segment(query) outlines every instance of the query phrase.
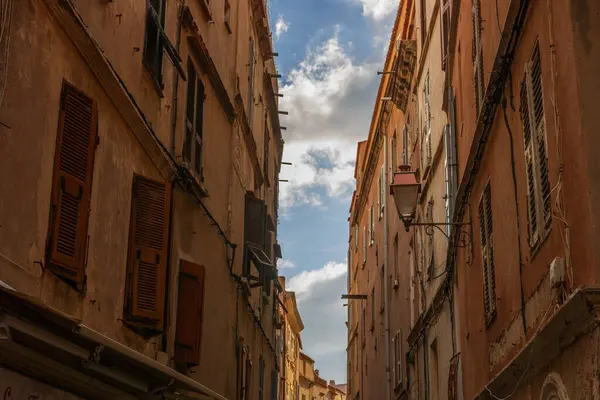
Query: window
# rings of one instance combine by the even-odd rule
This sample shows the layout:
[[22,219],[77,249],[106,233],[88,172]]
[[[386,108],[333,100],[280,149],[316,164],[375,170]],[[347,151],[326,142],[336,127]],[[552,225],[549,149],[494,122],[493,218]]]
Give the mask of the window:
[[437,339],[434,339],[430,346],[429,351],[429,366],[430,376],[428,381],[429,385],[430,393],[432,399],[439,399],[439,388],[440,390],[439,378],[438,363],[439,365],[437,346]]
[[367,238],[366,227],[363,227],[363,267],[366,262],[367,256]]
[[263,358],[261,357],[259,361],[259,379],[258,396],[258,400],[264,400],[264,391],[265,371],[265,362]]
[[472,57],[474,72],[474,88],[476,104],[476,111],[478,115],[483,105],[484,94],[484,83],[483,60],[482,28],[481,11],[481,7],[480,0],[473,0],[472,15]]
[[146,24],[144,56],[144,63],[152,75],[158,86],[162,89],[162,58],[164,42],[164,28],[165,22],[166,0],[150,0],[146,3],[148,4]]
[[391,172],[390,179],[390,185],[393,181],[393,173],[396,172],[396,171],[398,167],[397,162],[397,138],[396,131],[394,131],[394,135],[391,139],[390,148],[390,168]]
[[187,367],[199,365],[200,358],[201,338],[203,319],[204,284],[205,270],[204,266],[199,265],[186,261],[182,260],[179,278],[179,285],[177,309],[176,334],[175,345],[175,361],[179,363],[183,364]]
[[52,183],[50,216],[46,256],[48,267],[52,272],[76,286],[79,290],[83,290],[88,231],[89,212],[94,160],[97,137],[97,107],[96,102],[69,84],[65,82],[62,89],[55,151]]
[[493,225],[491,195],[491,186],[489,182],[485,188],[479,203],[479,216],[481,240],[482,261],[484,285],[484,308],[487,323],[491,322],[496,313],[495,273],[494,268],[493,241]]
[[426,1],[428,0],[421,0],[420,3],[420,11],[421,33],[421,46],[423,49],[425,41],[427,37],[427,26],[426,5]]
[[254,97],[254,92],[255,58],[255,47],[254,38],[250,36],[249,45],[249,68],[248,83],[249,81],[248,90],[248,102],[247,106],[248,112],[248,125],[252,128],[253,117]]
[[264,138],[263,142],[264,146],[263,155],[264,172],[265,182],[267,186],[270,186],[270,170],[269,165],[271,161],[269,157],[270,137],[266,118],[265,114],[264,129]]
[[198,177],[202,180],[202,155],[203,133],[203,113],[205,97],[205,88],[197,73],[190,58],[188,61],[188,80],[187,95],[186,118],[183,158],[190,166]]
[[357,223],[355,226],[355,252],[358,252],[359,242],[359,227]]
[[380,270],[380,313],[383,313],[385,306],[385,273],[384,275],[385,269],[383,265]]
[[402,161],[403,165],[408,165],[409,161],[408,160],[408,129],[407,125],[405,125],[402,132],[403,137],[402,140]]
[[375,311],[375,287],[373,287],[371,293],[371,319],[370,330],[373,331],[374,331]]
[[397,331],[392,340],[393,341],[394,361],[393,367],[394,383],[396,389],[400,389],[399,388],[403,382],[402,359],[402,336],[401,331]]
[[551,196],[549,179],[545,122],[540,54],[539,43],[536,43],[530,60],[525,67],[525,74],[521,86],[521,104],[520,109],[523,126],[526,173],[528,193],[529,242],[531,247],[535,247],[546,237],[549,232],[552,221],[551,208]]
[[424,127],[425,141],[424,145],[425,151],[425,159],[427,167],[431,165],[432,160],[431,127],[431,98],[430,75],[428,71],[425,80],[424,94],[425,110],[425,122]]
[[152,180],[138,175],[134,175],[130,223],[128,259],[127,268],[125,310],[125,321],[133,326],[155,330],[161,330],[163,326],[167,268],[168,233],[170,216],[170,194],[171,188],[169,184]]
[[230,1],[228,0],[224,0],[224,23],[229,33],[232,33],[231,25],[231,8]]
[[380,220],[383,216],[383,214],[385,210],[385,197],[386,193],[385,170],[385,165],[382,165],[381,168],[380,175],[380,179],[381,183],[379,192],[380,196]]
[[244,344],[243,340],[241,337],[238,341],[237,356],[237,367],[236,400],[247,400],[246,383],[247,378],[246,377],[247,371],[248,351]]
[[399,258],[398,249],[398,233],[396,233],[394,238],[393,247],[393,266],[396,280],[397,279],[399,279],[399,269],[398,256]]
[[447,59],[449,51],[448,47],[449,45],[449,37],[451,25],[452,0],[442,0],[441,13],[441,31],[442,39],[441,37],[442,63],[442,70],[446,70],[447,63]]
[[[428,280],[430,280],[434,277],[435,273],[435,262],[434,235],[427,234],[428,242],[427,246],[427,250],[425,262],[427,266],[428,276]],[[433,224],[433,209],[434,203],[432,198],[427,204],[426,219],[429,224]]]
[[271,400],[276,400],[278,399],[277,395],[278,381],[278,374],[276,369],[272,369],[271,372]]
[[370,228],[369,226],[370,240],[370,246],[374,244],[375,243],[374,226],[374,209],[373,205],[371,205],[370,210],[369,220]]

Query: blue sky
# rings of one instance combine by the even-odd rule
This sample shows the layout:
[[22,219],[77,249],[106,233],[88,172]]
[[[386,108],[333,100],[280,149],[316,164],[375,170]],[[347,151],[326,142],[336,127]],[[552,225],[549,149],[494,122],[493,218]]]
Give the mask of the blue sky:
[[354,182],[353,175],[357,141],[366,139],[379,79],[376,72],[382,68],[395,13],[400,0],[269,0],[270,14],[279,71],[282,75],[279,92],[285,95],[280,104],[280,110],[289,111],[290,116],[282,116],[282,125],[286,126],[284,160],[294,164],[282,168],[281,179],[288,179],[290,183],[281,183],[279,240],[283,249],[283,259],[279,262],[280,273],[286,277],[288,289],[296,292],[299,310],[305,325],[302,337],[305,352],[313,358],[323,378],[346,382],[346,310],[340,297],[346,290],[347,269],[348,211]]

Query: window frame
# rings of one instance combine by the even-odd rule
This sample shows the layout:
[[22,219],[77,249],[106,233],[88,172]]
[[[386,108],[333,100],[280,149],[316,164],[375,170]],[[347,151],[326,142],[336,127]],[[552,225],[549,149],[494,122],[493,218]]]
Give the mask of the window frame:
[[206,98],[206,87],[203,81],[191,58],[188,58],[188,82],[186,96],[185,130],[182,154],[182,158],[187,164],[188,169],[201,183],[203,180],[203,173],[202,156],[204,145],[204,110]]

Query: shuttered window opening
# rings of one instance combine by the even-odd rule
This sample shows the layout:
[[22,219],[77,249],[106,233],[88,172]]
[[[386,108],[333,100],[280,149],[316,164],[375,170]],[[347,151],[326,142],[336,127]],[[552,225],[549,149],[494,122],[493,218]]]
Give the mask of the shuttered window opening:
[[246,347],[244,346],[244,342],[241,337],[238,342],[237,361],[237,373],[236,396],[236,400],[246,400],[245,381],[246,383],[246,365],[248,354]]
[[83,290],[88,230],[91,191],[94,159],[97,137],[97,103],[65,81],[62,88],[53,172],[50,215],[46,264],[51,271],[76,286],[79,290]]
[[[428,234],[426,230],[427,239],[428,238],[426,259],[428,275],[428,280],[431,280],[435,274],[435,262],[434,239],[434,234]],[[433,209],[434,203],[432,198],[427,204],[426,219],[429,224],[433,224]]]
[[126,290],[125,317],[126,322],[134,326],[156,330],[162,330],[163,326],[165,293],[166,289],[168,234],[170,218],[170,197],[171,188],[169,184],[157,181],[138,175],[134,175],[132,201]]
[[492,210],[491,187],[489,182],[485,188],[479,203],[479,216],[481,243],[484,289],[484,307],[487,324],[496,316],[496,307],[497,303],[495,277],[493,242],[493,225]]
[[430,75],[428,71],[425,80],[424,94],[425,110],[425,119],[424,130],[425,138],[424,136],[425,144],[424,142],[426,167],[430,166],[432,161],[432,155],[431,132],[431,98]]
[[375,232],[374,217],[374,208],[372,204],[370,208],[369,221],[369,240],[370,246],[374,244],[375,242],[375,237],[374,230]]
[[481,4],[480,0],[473,0],[472,15],[472,57],[474,72],[474,89],[476,104],[477,116],[481,110],[485,93],[484,90],[483,54],[482,33]]
[[389,182],[390,186],[393,182],[393,175],[396,171],[398,167],[397,162],[397,135],[395,130],[390,142],[390,172]]
[[397,331],[392,339],[393,345],[393,359],[394,363],[392,368],[393,370],[394,382],[394,386],[397,392],[402,386],[403,381],[402,362],[402,338],[401,331]]
[[194,172],[197,178],[203,180],[202,159],[203,137],[203,123],[205,92],[205,88],[199,76],[194,67],[193,63],[190,58],[188,61],[188,79],[186,109],[186,115],[185,134],[183,150],[183,158],[188,164],[189,169]]
[[162,75],[163,71],[162,64],[162,55],[164,46],[164,42],[162,38],[162,34],[165,23],[166,0],[149,0],[147,13],[145,39],[144,56],[144,63],[161,89],[162,89]]
[[264,386],[265,382],[265,362],[263,358],[261,357],[259,361],[259,375],[258,396],[258,400],[264,400],[265,398],[265,390]]
[[521,85],[520,98],[520,110],[523,127],[525,162],[528,198],[527,196],[529,227],[529,242],[531,247],[535,247],[548,235],[552,221],[551,208],[551,191],[549,176],[543,95],[541,65],[539,43],[536,43],[530,61],[526,64],[524,77]]
[[199,365],[202,336],[205,270],[203,266],[182,260],[180,267],[177,312],[175,350],[175,361],[189,367]]
[[363,227],[363,268],[366,263],[367,255],[367,238],[366,227]]
[[402,162],[404,166],[408,165],[408,129],[406,124],[403,128],[403,132],[402,133],[403,137],[402,142],[402,157],[403,161]]
[[254,38],[250,36],[249,45],[249,70],[248,83],[249,81],[248,90],[248,103],[247,107],[248,111],[248,123],[251,129],[253,121],[254,101],[254,96],[255,62],[255,45]]
[[441,12],[441,29],[442,43],[441,47],[442,53],[442,70],[446,70],[447,64],[448,51],[449,41],[449,37],[451,21],[451,12],[452,0],[442,0]]

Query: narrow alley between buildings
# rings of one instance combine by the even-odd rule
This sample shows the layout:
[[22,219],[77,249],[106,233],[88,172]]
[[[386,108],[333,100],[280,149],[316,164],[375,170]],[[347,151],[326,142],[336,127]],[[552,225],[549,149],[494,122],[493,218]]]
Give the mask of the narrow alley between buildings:
[[0,0],[0,396],[6,400],[26,399],[399,400],[541,400],[600,399],[600,167],[596,95],[600,90],[600,2],[589,0]]

